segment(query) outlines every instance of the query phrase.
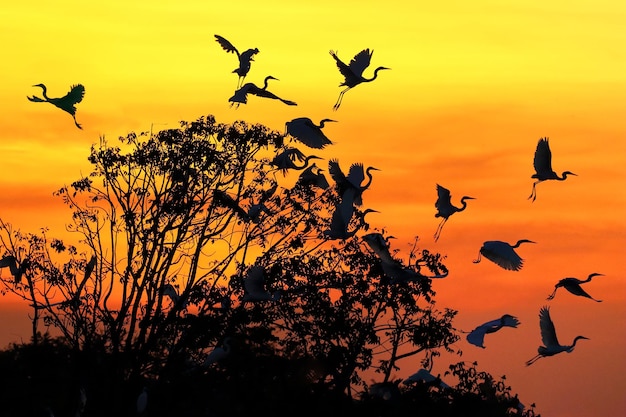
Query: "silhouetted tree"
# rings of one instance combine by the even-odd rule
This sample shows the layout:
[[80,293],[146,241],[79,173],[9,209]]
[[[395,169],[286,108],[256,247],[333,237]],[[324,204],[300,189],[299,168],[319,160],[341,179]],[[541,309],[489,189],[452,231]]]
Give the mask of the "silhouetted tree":
[[[371,388],[363,379],[363,371],[374,369],[382,375],[380,384],[394,384],[390,377],[402,359],[420,354],[430,358],[442,350],[452,351],[458,338],[452,326],[455,310],[436,310],[430,276],[448,272],[440,255],[419,249],[417,238],[405,266],[398,256],[398,264],[420,279],[401,281],[390,279],[380,258],[372,253],[357,234],[345,240],[328,240],[324,232],[330,226],[333,209],[341,197],[334,188],[323,189],[296,183],[292,188],[278,182],[288,180],[272,162],[274,156],[284,151],[283,135],[260,125],[220,124],[211,115],[155,134],[129,134],[113,147],[103,138],[91,150],[92,173],[55,192],[73,212],[68,229],[80,238],[77,247],[47,237],[46,232],[25,235],[0,222],[0,251],[15,258],[21,274],[0,275],[3,291],[21,296],[33,309],[33,344],[40,340],[40,321],[60,332],[58,355],[71,355],[72,375],[91,395],[84,415],[99,415],[98,409],[127,415],[137,395],[147,386],[149,394],[147,410],[150,415],[171,415],[173,406],[188,407],[188,415],[238,415],[261,410],[275,415],[302,414],[303,403],[312,412],[327,413],[333,407],[350,411],[354,400]],[[249,300],[248,275],[253,266],[268,299],[260,301]],[[205,361],[210,351],[219,346],[228,351],[218,362]],[[352,228],[369,228],[362,216],[354,216]],[[17,345],[8,351],[15,353],[23,349]]]

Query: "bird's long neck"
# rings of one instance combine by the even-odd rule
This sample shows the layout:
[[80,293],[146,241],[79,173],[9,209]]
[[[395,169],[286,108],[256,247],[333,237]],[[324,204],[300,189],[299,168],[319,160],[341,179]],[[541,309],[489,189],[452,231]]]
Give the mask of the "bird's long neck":
[[467,197],[463,197],[461,200],[461,207],[457,210],[460,211],[464,211],[462,210],[466,209],[467,205],[466,201]]
[[593,277],[600,275],[602,274],[594,273],[592,274],[590,274],[586,280],[580,281],[580,283],[584,283],[589,282],[591,281]]
[[47,87],[45,85],[41,84],[40,86],[42,89],[42,94],[45,100],[48,101],[49,101],[49,97],[47,95]]
[[373,179],[373,177],[370,171],[373,168],[369,167],[366,169],[366,174],[368,178],[368,182],[364,185],[361,188],[362,191],[366,190],[371,184]]
[[576,337],[575,337],[570,348],[571,349],[573,349],[575,346],[578,340],[583,339],[587,339],[586,337],[582,336],[578,336]]
[[368,79],[367,78],[363,78],[363,82],[369,82],[373,81],[377,78],[379,70],[385,69],[378,67],[380,68],[376,68],[374,72],[373,77]]
[[269,76],[265,78],[263,86],[263,88],[261,89],[266,90],[268,86],[268,84],[269,79],[272,79],[272,77],[269,77]]
[[516,244],[512,246],[512,248],[516,248],[520,246],[523,243],[531,243],[531,241],[524,239],[522,240],[518,240]]

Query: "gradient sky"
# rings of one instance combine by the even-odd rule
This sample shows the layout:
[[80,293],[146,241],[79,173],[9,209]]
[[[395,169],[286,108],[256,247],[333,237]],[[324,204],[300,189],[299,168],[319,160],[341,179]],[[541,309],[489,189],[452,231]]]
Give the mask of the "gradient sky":
[[[110,0],[99,5],[76,1],[24,1],[3,4],[2,25],[0,152],[3,156],[0,178],[0,218],[27,232],[49,226],[51,236],[61,236],[71,214],[51,192],[89,172],[88,148],[104,135],[112,142],[125,133],[177,127],[179,122],[213,113],[219,123],[243,120],[283,131],[285,122],[296,117],[337,119],[323,130],[335,144],[315,154],[324,158],[337,157],[344,168],[357,161],[380,168],[363,204],[382,213],[367,215],[372,227],[387,228],[400,255],[407,254],[414,236],[420,236],[419,246],[446,255],[450,276],[434,284],[438,306],[459,309],[455,326],[466,331],[507,312],[518,317],[522,325],[486,337],[484,351],[459,340],[463,357],[441,357],[433,369],[443,374],[449,361],[468,360],[496,376],[504,375],[524,404],[534,403],[545,417],[626,416],[626,357],[626,249],[626,4],[623,0],[426,2],[420,1],[318,1],[307,6],[285,1],[143,1]],[[254,97],[236,110],[227,103],[237,84],[236,57],[221,50],[213,35],[222,35],[240,49],[260,48],[247,80],[260,84],[268,74],[280,79],[269,86],[276,95],[298,102],[296,107]],[[375,50],[367,76],[379,65],[390,67],[375,81],[348,91],[338,112],[331,111],[343,80],[327,51],[333,48],[346,63],[365,47]],[[575,352],[542,359],[528,369],[524,364],[540,344],[538,311],[549,303],[561,343],[568,343],[579,333],[591,339],[577,344]],[[504,271],[488,261],[473,264],[483,240],[517,241],[523,237],[538,242],[519,248],[526,265],[520,272]],[[532,188],[532,157],[540,137],[550,137],[554,171],[571,170],[579,176],[539,185],[537,201],[526,200]],[[51,98],[64,95],[72,84],[83,83],[87,91],[76,115],[84,130],[76,129],[70,116],[48,104],[30,103],[25,96],[40,93],[35,84],[47,84]],[[464,194],[475,197],[464,212],[451,217],[436,244],[432,237],[440,219],[434,218],[437,182],[451,190],[454,205]],[[8,299],[0,299],[1,345],[28,337],[27,320]],[[601,304],[560,291],[552,302],[545,299],[559,279],[569,276],[584,278],[592,272],[604,273],[585,287]],[[406,378],[420,366],[409,358],[395,377]]]

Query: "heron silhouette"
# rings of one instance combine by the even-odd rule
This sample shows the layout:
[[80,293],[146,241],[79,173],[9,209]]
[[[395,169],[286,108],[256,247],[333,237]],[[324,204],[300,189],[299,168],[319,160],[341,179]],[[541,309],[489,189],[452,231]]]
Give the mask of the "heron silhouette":
[[535,152],[533,162],[536,173],[530,177],[538,180],[533,183],[532,191],[528,199],[530,199],[534,202],[536,198],[536,186],[541,182],[548,180],[564,181],[567,177],[567,175],[571,175],[575,176],[577,175],[569,171],[564,171],[561,178],[552,168],[552,157],[549,145],[548,138],[541,138],[538,142]]
[[435,204],[437,211],[434,217],[442,217],[442,219],[438,226],[434,236],[435,241],[438,241],[443,227],[450,216],[457,212],[464,211],[467,205],[466,200],[476,198],[468,196],[463,196],[460,201],[461,203],[461,207],[456,207],[451,204],[451,194],[449,190],[441,185],[437,184],[437,190],[438,198]]
[[[324,234],[327,238],[332,240],[337,239],[345,240],[355,235],[360,230],[364,223],[365,216],[369,213],[379,211],[369,208],[363,211],[356,211],[354,205],[354,196],[356,192],[355,190],[349,190],[344,193],[340,202],[336,204],[331,221],[330,228],[324,231]],[[351,219],[356,216],[359,218],[360,223],[350,231],[348,229]]]
[[[342,171],[337,159],[331,159],[329,162],[329,173],[335,182],[337,192],[341,197],[348,189],[352,189],[356,191],[354,198],[354,204],[358,206],[362,205],[362,193],[369,188],[372,182],[373,178],[370,171],[378,171],[379,169],[371,166],[364,170],[363,163],[353,163],[350,168],[347,177]],[[367,175],[368,181],[363,185],[361,185]]]
[[239,76],[237,86],[238,89],[242,84],[251,67],[251,62],[254,61],[254,55],[260,52],[258,48],[248,49],[241,53],[238,50],[233,44],[224,38],[216,34],[215,36],[216,40],[225,51],[229,53],[234,53],[237,55],[239,62],[239,67],[232,71],[232,72],[237,74]]
[[317,126],[310,118],[304,117],[296,118],[286,123],[286,133],[307,146],[312,148],[321,149],[334,143],[329,139],[326,136],[322,131],[326,122],[336,122],[335,120],[329,119],[322,119]]
[[486,241],[481,248],[477,259],[472,262],[477,263],[481,262],[481,257],[483,256],[496,264],[506,270],[519,271],[523,265],[523,259],[516,253],[515,249],[519,247],[523,243],[537,243],[526,239],[522,239],[517,241],[516,245],[512,245],[506,242],[500,241]]
[[323,170],[314,163],[303,170],[298,179],[296,185],[305,187],[309,186],[313,187],[317,187],[323,190],[329,189],[330,185],[326,177],[323,173]]
[[272,93],[267,90],[269,80],[279,80],[271,75],[264,78],[264,86],[261,88],[252,83],[245,83],[242,87],[235,91],[234,95],[229,100],[231,103],[231,107],[236,104],[237,108],[241,103],[246,104],[248,94],[266,98],[278,100],[290,106],[295,106],[298,104],[292,101],[283,99]]
[[578,296],[582,296],[593,300],[597,302],[602,302],[602,300],[599,300],[592,297],[584,290],[583,290],[580,285],[591,281],[593,277],[598,276],[602,276],[605,274],[597,273],[591,273],[586,280],[582,280],[575,278],[570,278],[572,277],[561,279],[556,285],[555,283],[555,288],[552,294],[548,296],[547,300],[552,300],[555,296],[558,288],[562,287],[571,293]]
[[[315,155],[305,156],[299,149],[287,147],[280,153],[275,156],[270,163],[278,169],[282,170],[284,176],[290,169],[295,170],[303,170],[307,168],[311,159],[323,159]],[[297,162],[303,163],[298,166]]]
[[561,345],[558,341],[554,325],[551,319],[548,305],[540,309],[539,315],[541,335],[543,346],[538,347],[538,354],[526,362],[527,367],[542,357],[552,356],[564,352],[572,353],[578,340],[583,339],[589,340],[584,336],[575,336],[571,345]]
[[73,118],[76,126],[80,129],[82,129],[81,125],[76,120],[75,113],[76,115],[76,109],[75,105],[81,102],[84,97],[85,91],[84,86],[80,84],[72,85],[69,92],[64,96],[60,98],[49,98],[47,95],[47,87],[43,84],[37,84],[32,87],[41,87],[42,91],[43,99],[36,96],[27,96],[27,99],[32,102],[48,102],[70,114]]
[[482,324],[471,331],[466,337],[468,342],[478,347],[485,348],[484,343],[484,338],[486,334],[493,333],[505,327],[511,327],[516,328],[520,323],[516,317],[508,314],[505,314],[499,318]]
[[243,281],[244,285],[244,295],[242,299],[244,302],[248,301],[252,302],[263,301],[278,301],[282,294],[278,291],[270,292],[266,289],[265,282],[265,271],[263,267],[258,265],[254,265],[249,268],[246,276]]
[[342,102],[344,94],[351,89],[360,84],[374,81],[377,77],[379,71],[391,69],[386,67],[380,66],[374,70],[373,78],[364,78],[362,74],[365,69],[369,66],[373,52],[368,49],[364,49],[353,57],[349,64],[347,65],[339,59],[336,52],[331,50],[330,54],[336,62],[338,68],[344,78],[344,81],[338,85],[347,87],[341,91],[335,105],[333,106],[333,110],[338,110]]

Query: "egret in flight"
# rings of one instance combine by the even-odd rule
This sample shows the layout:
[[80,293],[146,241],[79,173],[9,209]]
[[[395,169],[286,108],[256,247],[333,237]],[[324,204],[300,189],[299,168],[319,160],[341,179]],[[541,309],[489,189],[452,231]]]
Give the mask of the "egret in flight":
[[334,144],[331,140],[326,137],[322,130],[324,127],[326,122],[336,122],[335,120],[329,119],[322,119],[319,125],[314,124],[310,118],[302,117],[300,118],[296,118],[286,123],[286,133],[307,146],[312,148],[321,149],[328,145]]
[[495,263],[499,266],[506,270],[519,271],[523,265],[523,259],[516,253],[515,249],[519,247],[523,243],[537,243],[526,239],[523,239],[518,241],[515,245],[510,245],[509,243],[501,241],[486,241],[481,248],[477,259],[472,262],[477,263],[481,262],[481,257],[483,256]]
[[439,239],[443,227],[450,216],[457,212],[464,211],[467,205],[465,200],[474,199],[474,197],[464,196],[460,199],[461,207],[456,207],[451,204],[451,195],[450,191],[437,183],[437,190],[438,198],[435,204],[437,211],[434,217],[443,217],[434,235],[435,242]]
[[[350,168],[347,177],[343,172],[340,167],[337,159],[331,159],[329,162],[329,173],[334,181],[335,181],[337,193],[341,196],[349,189],[355,190],[356,192],[354,196],[354,204],[358,206],[362,205],[362,193],[370,187],[373,178],[370,171],[377,170],[380,169],[371,166],[364,170],[363,163],[353,163]],[[363,185],[361,185],[365,179],[365,175],[368,177],[368,181]]]
[[278,100],[288,105],[293,106],[298,105],[295,102],[288,100],[283,99],[272,93],[268,91],[267,92],[268,80],[272,79],[275,80],[279,80],[272,76],[267,76],[264,81],[263,87],[261,88],[252,83],[245,83],[242,87],[235,91],[234,95],[230,99],[229,97],[229,102],[231,102],[231,106],[236,105],[238,108],[241,103],[246,104],[248,94],[254,95],[260,97]]
[[241,53],[230,42],[224,38],[218,35],[214,35],[216,40],[225,51],[229,53],[234,53],[237,55],[239,62],[239,67],[232,71],[232,72],[237,74],[239,77],[237,87],[238,89],[242,84],[251,67],[251,62],[254,61],[254,55],[260,52],[258,48],[248,49]]
[[[311,159],[322,159],[322,158],[314,155],[306,156],[297,148],[285,148],[282,152],[277,154],[272,160],[270,164],[283,171],[283,175],[285,175],[289,169],[298,170],[303,170],[307,168]],[[301,165],[297,165],[297,161],[303,164]]]
[[466,338],[468,342],[478,347],[485,348],[484,343],[484,338],[486,334],[493,333],[504,327],[511,327],[516,328],[520,323],[516,317],[505,313],[502,317],[485,323],[477,327],[468,334]]
[[539,317],[540,319],[540,328],[542,341],[544,346],[540,346],[538,349],[538,354],[526,362],[527,366],[531,365],[540,358],[550,356],[563,352],[571,353],[573,351],[576,344],[579,339],[588,339],[587,337],[581,336],[576,336],[571,345],[560,345],[558,341],[554,325],[550,317],[549,307],[545,306],[540,309]]
[[562,279],[556,284],[553,293],[546,299],[551,300],[555,297],[558,288],[562,287],[571,293],[578,296],[582,296],[593,300],[597,302],[603,301],[595,299],[589,295],[586,291],[581,288],[581,284],[583,284],[591,281],[593,277],[598,276],[602,276],[605,274],[595,273],[591,273],[586,280],[582,280],[575,278],[566,278]]
[[347,87],[341,91],[333,109],[336,110],[340,107],[344,94],[352,88],[362,83],[374,81],[377,77],[379,71],[390,69],[386,67],[381,66],[375,69],[374,73],[372,78],[364,78],[362,74],[365,69],[369,66],[373,52],[368,49],[364,49],[353,57],[348,66],[339,59],[336,52],[331,50],[330,54],[336,62],[338,68],[344,78],[344,81],[338,85]]
[[64,96],[60,98],[49,98],[47,95],[47,87],[43,84],[38,84],[33,87],[41,87],[42,91],[43,99],[34,95],[26,98],[33,102],[47,102],[69,113],[73,117],[75,124],[78,128],[82,129],[81,125],[76,120],[75,113],[76,115],[76,109],[75,105],[81,102],[84,97],[85,91],[84,86],[80,84],[72,85],[70,91]]
[[536,185],[547,180],[553,180],[564,181],[568,175],[577,175],[569,171],[564,171],[561,178],[553,169],[551,161],[552,159],[551,151],[549,145],[548,138],[541,138],[538,143],[535,151],[534,160],[534,169],[537,172],[530,177],[538,180],[533,183],[531,195],[527,198],[534,202],[536,198]]

